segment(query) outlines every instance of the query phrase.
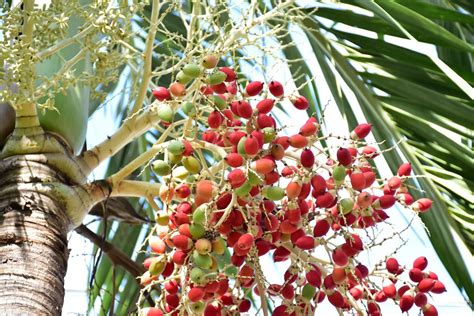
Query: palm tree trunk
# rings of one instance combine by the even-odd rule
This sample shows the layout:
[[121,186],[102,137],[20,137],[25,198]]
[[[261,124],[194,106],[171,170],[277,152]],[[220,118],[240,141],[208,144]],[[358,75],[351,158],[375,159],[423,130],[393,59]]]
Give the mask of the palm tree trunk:
[[23,156],[14,156],[0,161],[0,315],[61,315],[64,295],[64,277],[66,272],[68,255],[67,242],[67,234],[70,223],[65,213],[61,208],[61,201],[55,201],[52,195],[46,194],[44,190],[34,190],[38,186],[47,187],[48,183],[55,182],[65,183],[65,179],[53,169],[38,161],[29,161]]

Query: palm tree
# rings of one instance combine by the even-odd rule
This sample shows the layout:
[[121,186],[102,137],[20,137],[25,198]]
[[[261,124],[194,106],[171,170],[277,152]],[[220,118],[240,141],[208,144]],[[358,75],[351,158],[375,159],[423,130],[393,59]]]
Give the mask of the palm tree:
[[[1,10],[0,47],[3,61],[0,115],[9,123],[0,127],[0,168],[6,176],[0,183],[0,291],[0,310],[38,314],[60,314],[63,297],[63,282],[67,259],[67,233],[73,228],[97,245],[96,265],[91,277],[90,309],[99,298],[102,313],[126,314],[135,309],[136,300],[142,301],[136,277],[143,273],[144,252],[130,260],[143,243],[144,231],[150,232],[154,215],[153,205],[141,197],[141,189],[156,190],[151,184],[160,181],[148,168],[141,168],[153,157],[152,146],[166,130],[155,125],[159,117],[150,115],[147,105],[152,103],[151,88],[170,84],[181,66],[191,58],[213,51],[224,57],[220,63],[240,68],[243,77],[246,69],[267,70],[267,64],[279,62],[293,74],[293,81],[300,94],[307,96],[311,104],[309,113],[324,113],[318,81],[325,83],[350,130],[364,118],[372,123],[374,135],[383,150],[396,146],[398,150],[385,151],[384,156],[390,167],[395,168],[404,161],[410,161],[419,177],[412,184],[414,198],[421,188],[434,201],[432,211],[422,215],[432,243],[444,265],[469,302],[474,300],[472,280],[453,235],[457,234],[472,254],[474,247],[472,200],[473,179],[472,130],[474,113],[472,100],[474,96],[472,70],[474,5],[464,0],[431,0],[315,1],[304,5],[290,1],[272,3],[255,1],[237,5],[232,2],[205,3],[186,1],[182,4],[154,1],[150,4],[131,4],[127,1],[105,3],[90,1],[52,2],[48,8],[34,7],[34,0],[25,0],[20,4],[6,2]],[[96,110],[112,103],[118,107],[117,120],[123,123],[117,132],[99,146],[87,149],[84,142],[88,119]],[[114,184],[123,182],[122,191],[103,182],[87,182],[89,173],[110,156],[106,177]],[[98,230],[94,232],[81,223],[88,212],[101,218]],[[314,80],[314,60],[324,76]],[[428,51],[416,48],[428,44]]]

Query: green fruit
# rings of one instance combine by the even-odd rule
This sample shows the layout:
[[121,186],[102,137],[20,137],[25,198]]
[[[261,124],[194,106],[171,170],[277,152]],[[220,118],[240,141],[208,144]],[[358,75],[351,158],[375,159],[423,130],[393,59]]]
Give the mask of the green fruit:
[[262,130],[264,138],[264,143],[268,143],[275,139],[275,135],[276,137],[276,132],[274,128],[270,127],[267,127]]
[[200,302],[196,302],[191,304],[190,307],[194,314],[200,314],[204,311],[205,305],[205,303],[201,301]]
[[274,186],[269,186],[271,187],[265,187],[262,191],[262,195],[270,200],[276,201],[279,200],[283,199],[283,198],[285,195],[285,190],[282,188]]
[[167,213],[163,212],[158,212],[155,218],[155,221],[161,226],[167,226],[169,223],[169,215]]
[[160,257],[154,260],[153,260],[149,267],[148,271],[149,271],[151,275],[159,275],[164,271],[166,264],[166,262]]
[[162,120],[166,122],[172,122],[174,117],[174,113],[173,110],[169,104],[160,104],[160,105],[157,110],[158,117]]
[[197,224],[202,225],[205,223],[206,219],[206,212],[208,211],[207,207],[208,206],[203,204],[196,208],[192,214],[193,224]]
[[249,182],[251,186],[255,186],[260,184],[263,183],[263,179],[255,172],[253,170],[249,169],[248,172],[248,182]]
[[236,189],[235,189],[234,193],[235,192],[237,196],[242,197],[248,195],[252,188],[252,186],[248,181]]
[[244,157],[246,157],[247,156],[245,150],[245,143],[246,137],[242,137],[239,141],[237,147],[237,149],[238,153]]
[[182,104],[181,108],[185,114],[189,116],[193,116],[196,115],[196,111],[195,107],[192,102],[186,102]]
[[204,283],[205,279],[205,272],[201,269],[197,267],[195,267],[191,269],[190,274],[190,278],[193,283],[195,283],[199,284]]
[[336,185],[340,185],[344,183],[344,180],[346,176],[346,168],[343,166],[335,166],[333,170],[333,174],[334,182]]
[[183,166],[191,173],[192,173],[196,174],[200,172],[202,168],[199,160],[192,156],[188,156],[183,158],[182,161]]
[[188,183],[195,183],[197,178],[196,177],[195,175],[190,175],[186,177],[185,182]]
[[342,210],[343,214],[346,215],[352,211],[354,204],[354,200],[350,198],[345,198],[341,200],[340,203]]
[[193,239],[199,239],[203,237],[205,235],[206,231],[203,225],[193,223],[189,226],[189,230]]
[[168,157],[169,162],[173,165],[175,165],[181,162],[182,159],[182,155],[176,155],[169,152]]
[[217,85],[223,82],[224,82],[227,77],[227,76],[224,72],[218,71],[209,76],[208,79],[208,83],[211,85]]
[[185,85],[186,84],[190,82],[193,78],[193,77],[187,75],[182,71],[177,72],[176,81],[180,83]]
[[183,67],[182,72],[186,75],[192,78],[196,78],[200,76],[202,72],[202,70],[200,66],[196,64],[188,64]]
[[157,160],[152,163],[152,167],[155,173],[160,176],[165,176],[170,174],[171,173],[171,169],[170,165],[166,162],[162,160]]
[[234,266],[228,266],[230,267],[226,268],[224,272],[226,276],[231,277],[229,278],[233,278],[237,276],[238,272],[238,268]]
[[173,154],[174,155],[180,155],[184,152],[185,148],[185,147],[182,141],[176,140],[174,140],[169,143],[168,148],[169,153]]
[[192,259],[193,257],[193,263],[198,267],[202,269],[209,269],[212,265],[212,257],[208,254],[200,254],[196,251],[194,251],[193,254]]
[[210,98],[213,105],[219,109],[222,110],[224,110],[226,106],[226,101],[222,98],[216,95],[212,95]]
[[314,287],[309,284],[305,284],[302,290],[302,297],[306,299],[307,300],[311,300],[315,295],[316,291],[315,287]]

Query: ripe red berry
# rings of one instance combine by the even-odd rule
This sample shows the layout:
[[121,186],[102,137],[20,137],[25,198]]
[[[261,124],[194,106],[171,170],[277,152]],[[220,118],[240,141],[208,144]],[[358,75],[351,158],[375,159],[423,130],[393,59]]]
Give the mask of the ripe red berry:
[[208,124],[210,128],[218,128],[222,123],[224,119],[222,115],[218,110],[211,112],[208,117]]
[[431,278],[426,278],[422,280],[421,280],[417,286],[418,290],[421,292],[428,292],[433,288],[436,281],[437,280],[429,279]]
[[434,305],[430,304],[425,305],[422,310],[423,312],[423,316],[438,316],[438,312]]
[[330,303],[334,306],[340,308],[344,307],[345,304],[343,303],[345,302],[344,298],[340,292],[336,291],[335,290],[332,294],[328,294],[328,296],[327,296]]
[[311,122],[307,122],[300,128],[299,133],[304,136],[306,137],[311,136],[316,134],[318,130],[318,125],[315,123]]
[[308,168],[312,168],[315,162],[315,157],[312,151],[311,150],[306,148],[301,153],[300,157],[300,161],[302,166]]
[[425,277],[423,272],[420,269],[416,268],[411,268],[409,272],[409,277],[412,281],[417,282],[419,282]]
[[250,104],[246,101],[235,101],[233,102],[237,102],[236,109],[237,107],[237,115],[243,118],[248,119],[252,116],[253,110]]
[[351,138],[356,140],[361,139],[363,139],[370,133],[371,129],[371,124],[363,123],[364,124],[359,124],[351,133]]
[[415,305],[419,307],[422,307],[426,305],[428,299],[427,298],[426,294],[420,292],[416,294],[414,300]]
[[178,82],[175,82],[170,85],[170,89],[169,89],[172,95],[176,97],[181,97],[185,95],[186,93],[186,89],[184,85]]
[[326,181],[323,177],[319,175],[316,175],[311,178],[311,184],[313,188],[313,189],[318,195],[322,194],[326,191],[327,187],[327,185]]
[[272,99],[264,99],[257,103],[256,107],[259,113],[263,113],[265,114],[269,113],[272,109],[275,101]]
[[300,183],[291,181],[287,186],[286,191],[287,198],[290,199],[294,199],[298,197],[301,192],[302,186]]
[[309,250],[314,249],[316,245],[315,240],[312,236],[302,236],[296,240],[295,245],[299,248],[303,250]]
[[336,248],[332,253],[332,258],[335,264],[341,267],[346,267],[349,262],[349,258],[341,248]]
[[384,287],[383,286],[383,290],[385,294],[388,298],[393,298],[395,297],[397,293],[396,289],[395,284],[392,283],[388,285]]
[[432,289],[431,290],[432,293],[440,294],[447,291],[444,285],[441,281],[436,280],[434,285]]
[[382,195],[378,200],[382,209],[387,209],[391,207],[395,204],[396,200],[394,196],[392,195]]
[[308,139],[300,134],[295,134],[289,138],[289,143],[292,147],[297,148],[303,148],[307,146],[308,144]]
[[196,302],[200,301],[204,297],[205,291],[200,287],[193,287],[188,293],[188,297],[191,302]]
[[236,153],[228,153],[224,159],[227,164],[232,167],[236,168],[242,166],[244,161],[243,157],[240,154]]
[[300,110],[305,110],[309,107],[309,103],[307,99],[303,96],[299,96],[291,99],[292,102],[295,107],[296,108]]
[[236,75],[235,71],[231,68],[227,67],[220,67],[219,70],[227,75],[226,76],[225,82],[231,82],[235,80],[237,76]]
[[227,179],[229,182],[232,188],[237,188],[244,184],[247,180],[247,178],[244,172],[240,169],[234,169],[227,175]]
[[400,176],[409,176],[411,172],[411,164],[409,163],[405,163],[401,165],[400,166],[397,173],[399,177]]
[[175,247],[181,250],[185,251],[191,249],[193,246],[193,241],[189,237],[179,234],[181,235],[176,235],[173,237],[172,238],[172,242]]
[[339,148],[337,152],[337,159],[341,165],[345,166],[349,166],[352,162],[352,157],[348,149],[344,148]]
[[399,304],[402,312],[406,312],[409,310],[410,310],[414,303],[414,298],[411,294],[405,293],[401,298]]
[[421,256],[417,258],[416,258],[413,263],[413,268],[417,268],[418,269],[423,270],[427,267],[428,263],[427,257]]
[[330,228],[330,226],[329,222],[325,219],[320,219],[322,220],[318,220],[315,225],[313,231],[313,235],[316,237],[321,237],[325,235],[326,235]]
[[246,233],[239,237],[239,238],[234,246],[234,248],[237,248],[241,250],[249,250],[252,246],[254,242],[254,238],[252,234],[248,233]]
[[413,203],[412,205],[414,210],[419,211],[423,213],[427,211],[428,211],[432,204],[432,202],[430,199],[426,198],[421,198]]
[[171,99],[171,94],[169,90],[167,88],[158,86],[154,89],[153,89],[152,93],[155,98],[160,101],[169,100]]
[[257,81],[255,81],[248,84],[245,89],[248,96],[255,96],[259,94],[262,90],[264,85],[263,82]]
[[389,187],[391,190],[395,190],[399,188],[401,185],[401,179],[399,177],[395,176],[391,178],[390,178],[387,183]]
[[386,268],[388,271],[389,272],[395,274],[397,273],[399,269],[399,265],[398,261],[394,258],[388,258],[386,261]]
[[366,188],[366,182],[363,173],[355,172],[354,172],[350,175],[350,179],[352,187],[356,190],[361,191],[365,188]]
[[259,152],[260,148],[259,142],[258,142],[257,138],[252,135],[251,135],[245,139],[244,148],[246,154],[250,156],[254,156]]
[[276,81],[272,81],[269,83],[269,87],[268,87],[270,92],[273,96],[278,97],[282,96],[284,94],[284,90],[283,86],[280,82]]
[[251,166],[253,170],[260,174],[266,174],[274,170],[275,166],[276,166],[274,161],[270,159],[266,158],[261,158],[263,159],[257,159],[259,160],[253,162]]

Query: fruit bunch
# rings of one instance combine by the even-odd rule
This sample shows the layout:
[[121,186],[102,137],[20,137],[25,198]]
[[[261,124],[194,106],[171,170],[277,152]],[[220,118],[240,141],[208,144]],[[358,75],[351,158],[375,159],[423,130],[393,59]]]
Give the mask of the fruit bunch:
[[[262,314],[269,315],[267,301],[272,303],[272,315],[313,315],[318,304],[326,301],[340,311],[353,311],[360,314],[381,315],[380,303],[391,300],[404,312],[416,305],[424,315],[437,315],[436,309],[427,299],[427,293],[442,293],[445,288],[433,272],[424,272],[427,265],[426,257],[417,258],[409,272],[409,278],[403,279],[400,274],[406,269],[393,256],[371,270],[358,259],[359,255],[370,248],[372,241],[366,237],[379,225],[383,225],[396,204],[415,213],[428,211],[432,202],[426,198],[414,200],[407,188],[407,179],[412,176],[409,162],[399,166],[398,173],[389,179],[378,179],[372,161],[380,152],[363,140],[371,131],[371,124],[359,124],[336,150],[322,147],[318,120],[312,116],[300,126],[297,133],[287,135],[270,113],[276,105],[306,110],[310,104],[304,96],[288,95],[280,82],[272,81],[266,84],[257,80],[241,86],[234,70],[227,67],[216,68],[218,60],[215,56],[206,56],[200,64],[188,64],[177,73],[175,82],[168,87],[157,87],[154,91],[162,126],[173,126],[177,111],[185,118],[183,137],[168,141],[162,158],[151,163],[162,184],[160,191],[161,208],[157,211],[154,233],[148,240],[150,255],[143,264],[148,271],[141,278],[142,286],[149,291],[160,284],[162,291],[154,306],[143,309],[143,315],[238,315],[249,311],[252,305],[248,295],[260,300]],[[289,266],[279,283],[269,283],[260,263],[261,256],[270,256],[274,262],[287,262]]]

